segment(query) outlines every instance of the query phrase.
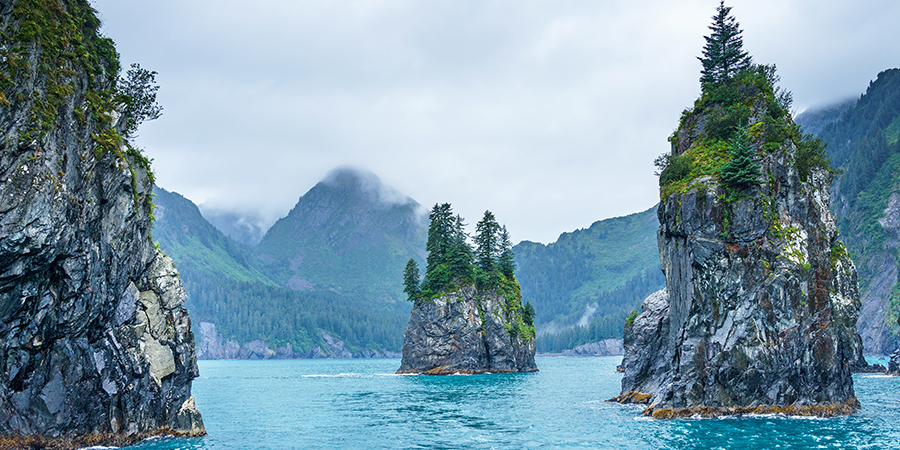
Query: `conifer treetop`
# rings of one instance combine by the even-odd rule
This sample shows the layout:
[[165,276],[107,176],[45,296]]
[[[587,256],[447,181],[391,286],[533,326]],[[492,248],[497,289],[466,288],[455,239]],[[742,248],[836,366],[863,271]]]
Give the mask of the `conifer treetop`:
[[713,23],[708,27],[711,31],[710,35],[704,37],[706,41],[703,51],[703,56],[698,58],[701,62],[703,67],[700,80],[702,84],[721,84],[732,78],[735,74],[751,66],[752,61],[747,52],[743,50],[742,32],[736,19],[730,13],[732,8],[724,6],[724,0],[722,0],[717,8],[717,13],[712,17]]

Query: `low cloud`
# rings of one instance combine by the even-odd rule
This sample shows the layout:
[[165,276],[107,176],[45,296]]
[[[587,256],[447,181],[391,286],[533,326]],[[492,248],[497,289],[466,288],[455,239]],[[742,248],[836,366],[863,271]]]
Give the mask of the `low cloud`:
[[[209,207],[254,211],[265,218],[284,216],[299,198],[335,167],[348,166],[369,169],[390,186],[426,205],[447,201],[471,221],[489,208],[508,226],[514,240],[553,241],[561,232],[589,226],[595,220],[643,210],[659,201],[653,159],[670,148],[667,141],[683,109],[691,106],[699,91],[699,56],[718,0],[628,2],[622,1],[366,1],[341,2],[264,0],[250,4],[233,0],[94,0],[104,22],[104,32],[116,40],[124,64],[134,61],[159,72],[159,99],[165,108],[163,118],[143,125],[137,143],[153,158],[159,184]],[[783,87],[794,92],[796,110],[860,94],[877,73],[900,62],[899,2],[889,1],[735,0],[733,12],[745,30],[744,45],[759,63],[777,63]]]

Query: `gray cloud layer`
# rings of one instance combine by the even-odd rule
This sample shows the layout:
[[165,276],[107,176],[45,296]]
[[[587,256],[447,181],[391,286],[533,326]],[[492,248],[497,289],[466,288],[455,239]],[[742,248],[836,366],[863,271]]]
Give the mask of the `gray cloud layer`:
[[[473,224],[487,208],[508,225],[513,238],[551,242],[562,232],[590,225],[594,220],[643,210],[658,201],[653,159],[669,148],[666,139],[674,129],[681,111],[698,96],[699,56],[717,0],[581,1],[379,1],[95,0],[107,35],[116,40],[124,64],[136,61],[157,72],[164,117],[143,126],[137,141],[153,159],[159,185],[210,207],[255,210],[272,221],[287,212],[301,195],[337,165],[364,167],[376,173],[388,184],[426,205],[448,201]],[[880,70],[900,65],[900,4],[892,0],[843,2],[802,0],[742,0],[730,2],[743,29],[745,46],[759,63],[777,63],[784,88],[793,91],[797,109],[859,95]]]

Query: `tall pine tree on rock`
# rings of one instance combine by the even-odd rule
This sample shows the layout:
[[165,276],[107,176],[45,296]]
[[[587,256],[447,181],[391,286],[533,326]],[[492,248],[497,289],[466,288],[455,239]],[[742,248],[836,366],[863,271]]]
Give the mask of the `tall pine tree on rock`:
[[703,51],[703,57],[698,57],[703,67],[700,80],[702,84],[721,84],[732,78],[736,74],[742,70],[749,68],[751,64],[751,58],[743,49],[742,32],[736,19],[730,15],[731,7],[726,7],[723,0],[717,9],[717,14],[712,17],[714,23],[708,27],[712,32],[709,36],[705,36],[706,42]]

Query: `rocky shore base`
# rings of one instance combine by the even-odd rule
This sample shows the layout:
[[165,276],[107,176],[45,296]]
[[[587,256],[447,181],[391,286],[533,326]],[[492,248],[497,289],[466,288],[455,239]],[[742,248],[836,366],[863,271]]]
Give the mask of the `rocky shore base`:
[[897,350],[891,357],[888,368],[887,373],[893,375],[900,376],[900,350]]
[[[746,415],[777,414],[788,416],[821,417],[835,417],[853,414],[861,407],[857,399],[853,399],[840,404],[824,405],[761,405],[745,407],[723,407],[697,406],[685,408],[661,408],[656,405],[648,406],[641,415],[663,420],[692,417],[713,418],[725,416]],[[649,404],[653,394],[632,391],[620,395],[606,401],[624,404]]]
[[56,438],[32,435],[25,436],[15,435],[0,436],[0,449],[45,450],[71,450],[93,448],[100,448],[123,447],[135,444],[145,439],[153,437],[195,437],[205,435],[205,433],[197,434],[169,428],[162,428],[157,431],[127,436],[104,434],[91,434],[70,438]]
[[772,405],[763,405],[747,407],[714,407],[698,406],[686,408],[662,408],[648,407],[642,415],[664,420],[671,419],[692,417],[711,418],[724,416],[747,415],[778,414],[789,416],[826,417],[835,417],[853,414],[860,408],[859,400],[854,399],[840,404],[822,405],[788,405],[784,406]]

